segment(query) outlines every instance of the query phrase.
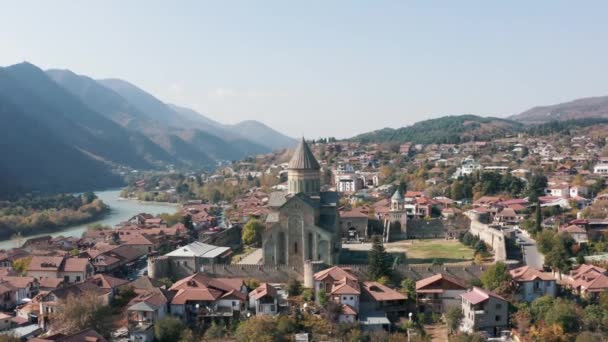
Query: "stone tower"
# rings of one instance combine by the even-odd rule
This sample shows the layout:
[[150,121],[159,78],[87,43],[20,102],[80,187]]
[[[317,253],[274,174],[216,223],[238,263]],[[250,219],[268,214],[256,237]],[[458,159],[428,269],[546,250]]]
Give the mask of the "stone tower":
[[303,137],[288,165],[288,193],[291,194],[303,193],[309,196],[319,196],[320,190],[320,166],[309,147]]
[[268,207],[269,211],[265,222],[266,228],[262,235],[263,260],[265,265],[289,265],[301,271],[307,261],[331,264],[338,263],[341,246],[338,207],[339,200],[338,193],[333,191],[320,191],[320,166],[306,142],[302,139],[288,165],[288,191],[276,191],[269,194]]
[[391,204],[390,209],[385,219],[383,239],[386,242],[399,238],[407,238],[407,216],[405,208],[405,200],[402,194],[398,188],[391,198]]

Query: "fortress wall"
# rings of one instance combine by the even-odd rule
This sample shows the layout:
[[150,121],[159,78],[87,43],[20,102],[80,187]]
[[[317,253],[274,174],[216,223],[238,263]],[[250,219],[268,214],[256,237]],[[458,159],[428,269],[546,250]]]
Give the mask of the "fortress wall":
[[473,213],[467,212],[466,214],[471,220],[470,233],[478,237],[487,244],[492,247],[493,251],[494,251],[495,261],[506,261],[507,259],[506,239],[504,233],[498,229],[492,228],[488,225],[479,221],[479,217]]

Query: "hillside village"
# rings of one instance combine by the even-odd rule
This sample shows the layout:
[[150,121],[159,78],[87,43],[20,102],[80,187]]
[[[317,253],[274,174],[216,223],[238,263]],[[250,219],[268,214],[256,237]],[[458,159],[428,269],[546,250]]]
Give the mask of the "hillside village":
[[504,135],[488,140],[475,140],[452,144],[338,141],[332,138],[301,142],[297,148],[241,160],[207,174],[152,173],[139,176],[122,192],[125,197],[182,203],[179,212],[156,217],[143,212],[114,227],[92,227],[79,238],[42,237],[25,240],[21,247],[0,252],[0,331],[21,340],[46,341],[173,341],[183,340],[296,341],[605,341],[608,324],[608,128],[602,124],[562,132]]

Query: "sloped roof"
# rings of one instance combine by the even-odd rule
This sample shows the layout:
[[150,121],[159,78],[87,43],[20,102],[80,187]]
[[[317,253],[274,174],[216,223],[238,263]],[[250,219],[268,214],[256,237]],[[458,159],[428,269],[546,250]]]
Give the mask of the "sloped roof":
[[259,287],[252,291],[249,295],[253,298],[257,300],[267,295],[272,297],[276,297],[277,293],[276,289],[267,283],[261,283]]
[[331,290],[331,294],[334,295],[336,294],[341,295],[347,294],[348,295],[352,294],[357,295],[361,293],[360,286],[357,280],[353,280],[345,277],[339,281],[334,283]]
[[327,277],[331,277],[331,281],[336,281],[341,279],[345,277],[354,280],[358,279],[351,273],[349,269],[342,268],[337,266],[332,267],[321,271],[314,274],[314,280],[323,280],[327,278]]
[[363,291],[375,300],[378,301],[403,300],[408,298],[403,294],[380,283],[371,281],[364,281],[363,284]]
[[129,281],[127,280],[114,277],[105,274],[99,273],[101,274],[97,274],[86,281],[93,283],[97,286],[104,289],[112,289],[129,283]]
[[498,295],[492,292],[482,289],[478,287],[473,287],[471,290],[461,295],[462,298],[474,305],[485,301],[492,297],[499,299],[504,301],[505,299]]
[[342,304],[342,308],[341,313],[344,315],[357,315],[357,313],[356,309],[351,306],[347,304]]
[[466,284],[462,281],[454,277],[453,277],[441,273],[422,279],[416,282],[416,291],[421,290],[430,285],[435,283],[435,282],[443,280],[453,284],[463,289],[467,288]]
[[306,169],[319,170],[320,166],[314,155],[305,141],[303,137],[293,155],[288,165],[288,169]]
[[510,270],[509,272],[514,281],[523,281],[521,282],[532,281],[538,279],[548,281],[555,280],[555,278],[550,274],[536,269],[529,266],[525,266]]
[[391,198],[392,201],[403,201],[404,199],[403,195],[399,189],[397,189],[394,193]]
[[165,256],[184,257],[196,257],[213,258],[218,256],[231,249],[228,247],[220,247],[203,243],[198,241],[196,241],[184,246],[180,247],[169,253]]

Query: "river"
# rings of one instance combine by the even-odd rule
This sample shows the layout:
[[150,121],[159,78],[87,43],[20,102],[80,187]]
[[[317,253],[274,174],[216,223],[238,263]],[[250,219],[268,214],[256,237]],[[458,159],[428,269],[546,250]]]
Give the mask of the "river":
[[[110,212],[103,217],[102,219],[84,224],[76,225],[62,228],[52,233],[47,233],[27,236],[23,238],[23,242],[27,239],[46,235],[50,235],[54,237],[61,236],[80,237],[86,230],[88,225],[99,224],[113,226],[129,219],[139,213],[147,213],[155,215],[165,213],[175,213],[179,205],[166,203],[144,202],[133,200],[120,199],[120,195],[121,189],[97,191],[95,193],[104,203],[110,207]],[[9,249],[14,247],[18,247],[18,241],[14,240],[4,240],[0,242],[0,249]]]

